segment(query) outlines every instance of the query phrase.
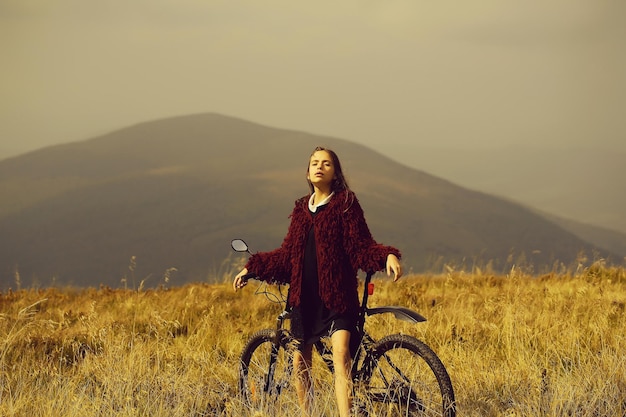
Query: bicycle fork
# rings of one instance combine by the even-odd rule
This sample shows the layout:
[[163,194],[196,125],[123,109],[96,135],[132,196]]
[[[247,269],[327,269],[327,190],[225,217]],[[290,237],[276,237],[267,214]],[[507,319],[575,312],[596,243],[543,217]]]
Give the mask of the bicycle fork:
[[277,318],[276,330],[270,354],[269,367],[264,383],[263,391],[269,394],[273,394],[274,392],[278,395],[280,395],[281,386],[274,387],[274,377],[279,351],[281,344],[283,324],[285,319],[289,318],[290,314],[286,309]]

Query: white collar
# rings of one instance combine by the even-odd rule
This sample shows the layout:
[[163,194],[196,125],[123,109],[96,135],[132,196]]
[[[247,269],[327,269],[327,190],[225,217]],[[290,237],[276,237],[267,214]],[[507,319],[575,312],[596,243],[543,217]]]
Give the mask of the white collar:
[[334,194],[334,190],[331,194],[317,204],[314,203],[314,199],[315,195],[313,193],[310,197],[308,205],[310,211],[315,213],[318,207],[322,206],[326,204],[330,201]]

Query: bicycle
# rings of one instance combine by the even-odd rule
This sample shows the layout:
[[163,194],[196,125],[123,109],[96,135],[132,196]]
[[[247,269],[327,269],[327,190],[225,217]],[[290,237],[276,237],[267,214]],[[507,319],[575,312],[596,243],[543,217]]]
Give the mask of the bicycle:
[[[427,320],[418,313],[401,306],[367,307],[368,297],[373,293],[372,272],[367,272],[365,279],[357,326],[360,343],[352,359],[353,403],[359,414],[369,416],[435,416],[456,417],[456,407],[453,387],[446,368],[431,348],[415,337],[401,334],[392,334],[375,341],[364,329],[367,317],[390,312],[397,319],[417,323]],[[291,316],[287,308],[277,316],[276,329],[262,329],[253,334],[243,349],[240,362],[238,390],[246,406],[256,410],[266,408],[270,411],[272,406],[281,395],[291,388],[293,379],[291,359],[298,343],[284,326],[284,322]],[[329,371],[333,373],[333,363],[329,355],[329,347],[320,340],[315,347]],[[236,252],[250,252],[246,243],[239,238],[230,243]],[[251,273],[243,277],[247,280],[255,278],[255,274]],[[279,289],[283,305],[285,298]]]

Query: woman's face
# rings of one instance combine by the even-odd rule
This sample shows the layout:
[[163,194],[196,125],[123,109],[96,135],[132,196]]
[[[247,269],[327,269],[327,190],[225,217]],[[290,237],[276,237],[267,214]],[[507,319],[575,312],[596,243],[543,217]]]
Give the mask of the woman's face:
[[332,158],[329,152],[323,150],[314,152],[310,159],[307,175],[307,179],[317,188],[329,188],[335,176],[335,169]]

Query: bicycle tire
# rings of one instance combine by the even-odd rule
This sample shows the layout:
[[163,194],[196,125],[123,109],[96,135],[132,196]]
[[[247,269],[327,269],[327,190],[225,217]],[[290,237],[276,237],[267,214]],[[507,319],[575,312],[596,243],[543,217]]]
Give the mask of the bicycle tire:
[[244,405],[252,414],[263,410],[270,415],[274,413],[276,409],[285,408],[280,405],[279,398],[283,393],[284,403],[293,406],[293,402],[296,397],[295,390],[292,383],[292,358],[295,347],[293,338],[285,331],[281,331],[279,339],[278,348],[274,371],[270,375],[270,359],[272,348],[276,339],[276,330],[264,329],[253,334],[244,348],[240,360],[239,385],[239,392],[242,397]]
[[355,404],[362,413],[371,417],[383,415],[414,416],[435,416],[456,417],[456,408],[453,387],[448,373],[440,359],[427,345],[414,337],[398,334],[392,334],[375,343],[365,359],[355,386]]

